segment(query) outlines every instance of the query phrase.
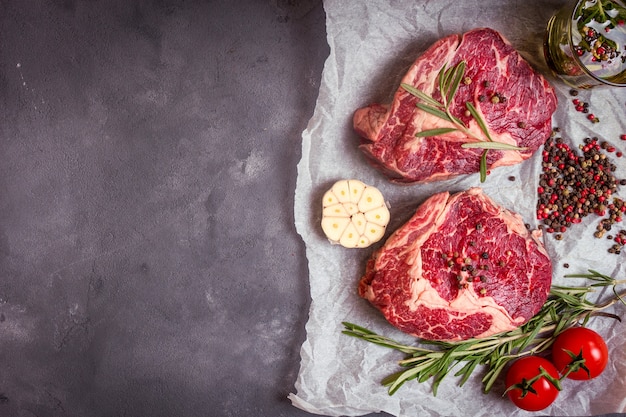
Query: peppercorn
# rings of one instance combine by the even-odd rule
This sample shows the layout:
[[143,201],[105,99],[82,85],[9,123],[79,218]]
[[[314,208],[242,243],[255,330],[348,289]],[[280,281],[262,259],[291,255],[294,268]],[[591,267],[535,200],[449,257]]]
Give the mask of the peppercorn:
[[590,113],[589,115],[588,113],[587,119],[591,121],[593,123],[599,123],[599,118],[597,117],[592,113]]

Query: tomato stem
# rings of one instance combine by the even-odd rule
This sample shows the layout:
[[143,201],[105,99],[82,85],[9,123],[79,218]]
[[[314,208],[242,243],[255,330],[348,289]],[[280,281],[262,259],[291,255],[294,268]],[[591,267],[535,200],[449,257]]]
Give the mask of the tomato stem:
[[577,355],[566,349],[563,350],[571,357],[571,362],[567,365],[565,373],[561,377],[561,379],[565,379],[570,373],[576,372],[580,369],[584,370],[590,379],[590,370],[585,366],[586,361],[583,356],[583,352],[582,348]]
[[529,393],[537,394],[532,385],[543,377],[559,391],[563,390],[560,382],[561,378],[556,378],[551,375],[541,366],[538,367],[539,373],[534,377],[528,380],[523,378],[521,382],[510,386],[504,391],[503,396],[513,389],[519,389],[522,393],[520,397],[523,398]]

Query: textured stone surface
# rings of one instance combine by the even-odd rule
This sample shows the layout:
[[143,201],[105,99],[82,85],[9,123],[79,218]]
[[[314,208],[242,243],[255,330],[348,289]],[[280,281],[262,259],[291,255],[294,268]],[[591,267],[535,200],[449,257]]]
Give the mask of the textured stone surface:
[[297,374],[309,302],[307,269],[303,246],[293,227],[293,194],[301,134],[313,112],[323,64],[328,52],[321,1],[155,1],[0,0],[0,409],[1,416],[306,416],[286,400]]

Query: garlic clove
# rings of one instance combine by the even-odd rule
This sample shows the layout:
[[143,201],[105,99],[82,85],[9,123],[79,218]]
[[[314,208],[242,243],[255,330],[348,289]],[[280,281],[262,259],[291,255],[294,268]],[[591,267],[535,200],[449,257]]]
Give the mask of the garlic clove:
[[330,240],[335,242],[339,242],[343,234],[346,229],[351,223],[350,217],[323,217],[321,224],[323,230],[326,235]]

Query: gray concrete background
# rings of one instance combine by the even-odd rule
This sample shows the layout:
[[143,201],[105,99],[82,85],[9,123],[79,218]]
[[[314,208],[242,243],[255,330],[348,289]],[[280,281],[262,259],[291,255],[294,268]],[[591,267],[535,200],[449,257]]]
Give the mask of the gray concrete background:
[[286,400],[296,378],[309,304],[307,268],[303,245],[294,229],[293,196],[301,135],[313,111],[327,51],[324,11],[320,0],[177,1],[173,0],[0,0],[0,417],[217,416],[306,416]]
[[293,195],[301,134],[313,112],[324,61],[328,53],[321,1],[254,1],[0,0],[0,394],[0,416],[308,416],[290,405],[286,397],[294,388],[309,303],[308,280],[303,244],[294,230]]

